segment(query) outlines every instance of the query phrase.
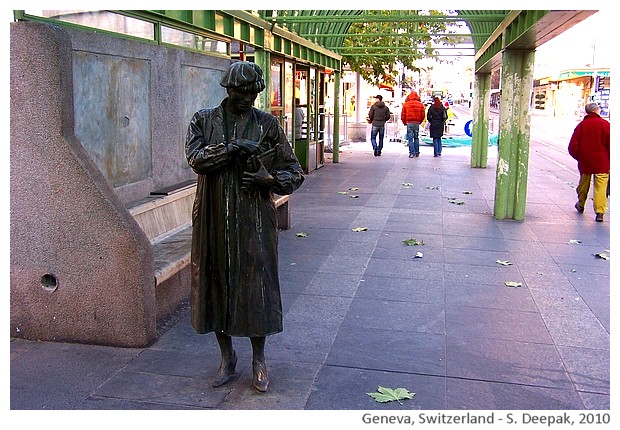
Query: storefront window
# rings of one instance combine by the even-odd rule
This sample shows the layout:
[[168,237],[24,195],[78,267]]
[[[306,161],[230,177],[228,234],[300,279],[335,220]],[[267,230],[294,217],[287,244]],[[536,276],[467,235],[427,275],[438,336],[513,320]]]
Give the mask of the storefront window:
[[103,10],[24,10],[25,14],[47,18],[55,19],[61,21],[68,22],[84,26],[101,29],[123,34],[130,36],[154,40],[154,24],[107,11]]
[[281,125],[283,125],[282,116],[283,115],[282,108],[282,89],[281,85],[282,79],[282,63],[279,61],[272,61],[270,68],[270,94],[269,92],[271,113],[279,119]]
[[285,93],[284,102],[284,129],[289,141],[292,141],[293,133],[292,123],[293,109],[294,80],[293,67],[293,63],[286,60],[285,65],[285,78],[284,95]]

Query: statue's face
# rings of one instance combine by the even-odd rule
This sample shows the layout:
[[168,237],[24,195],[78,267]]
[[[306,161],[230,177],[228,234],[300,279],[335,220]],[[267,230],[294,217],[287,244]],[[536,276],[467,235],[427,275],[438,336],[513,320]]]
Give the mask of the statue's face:
[[257,96],[257,93],[251,92],[242,91],[238,89],[234,88],[228,88],[227,90],[229,97],[228,101],[229,107],[233,112],[240,114],[245,112],[251,109]]

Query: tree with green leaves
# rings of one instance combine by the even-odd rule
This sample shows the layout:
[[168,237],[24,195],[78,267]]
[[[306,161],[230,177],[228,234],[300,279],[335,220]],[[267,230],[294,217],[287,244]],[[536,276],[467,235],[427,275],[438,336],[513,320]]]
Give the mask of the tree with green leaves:
[[[410,71],[417,71],[422,70],[416,64],[416,60],[423,58],[435,58],[441,61],[434,53],[434,44],[442,43],[453,46],[462,42],[462,37],[445,35],[454,32],[456,25],[436,18],[440,16],[447,15],[445,11],[431,10],[427,11],[407,10],[390,11],[386,10],[372,10],[364,12],[370,16],[377,16],[378,20],[369,19],[366,23],[352,23],[348,31],[349,36],[344,39],[341,52],[343,56],[342,61],[350,66],[351,70],[360,74],[362,78],[374,85],[382,83],[395,85],[399,72],[403,66]],[[406,16],[423,16],[436,17],[426,21],[422,20],[414,22],[401,20]],[[384,19],[393,16],[394,21]]]

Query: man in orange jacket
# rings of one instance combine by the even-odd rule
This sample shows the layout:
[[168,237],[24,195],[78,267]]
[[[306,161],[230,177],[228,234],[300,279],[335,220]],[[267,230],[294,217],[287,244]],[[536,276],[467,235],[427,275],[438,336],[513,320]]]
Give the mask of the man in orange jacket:
[[602,222],[606,211],[607,201],[606,191],[609,178],[610,164],[610,123],[599,116],[599,106],[595,103],[590,103],[585,106],[586,115],[582,121],[577,125],[569,142],[568,151],[571,156],[578,161],[578,169],[580,173],[580,180],[577,188],[578,202],[574,205],[579,214],[584,212],[585,206],[590,188],[591,176],[594,176],[593,204],[597,222]]
[[419,125],[425,120],[425,107],[421,102],[418,94],[416,91],[412,91],[407,97],[402,107],[401,114],[402,123],[407,126],[407,136],[409,151],[409,158],[419,157]]

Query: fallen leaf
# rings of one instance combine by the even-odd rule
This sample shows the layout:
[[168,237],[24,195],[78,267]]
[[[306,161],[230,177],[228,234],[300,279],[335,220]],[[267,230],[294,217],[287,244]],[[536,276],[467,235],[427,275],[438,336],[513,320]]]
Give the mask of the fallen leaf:
[[512,265],[512,263],[508,261],[498,260],[496,260],[496,263],[500,264],[505,266]]
[[426,188],[428,189],[435,190],[439,190],[439,186],[427,186]]
[[357,232],[366,231],[369,229],[365,227],[355,227],[357,228],[352,228],[352,231]]
[[352,187],[350,188],[349,189],[349,190],[354,191],[356,191],[360,189],[357,187]]
[[300,237],[308,237],[308,233],[303,232],[299,232],[295,234],[297,235],[295,236]]
[[473,194],[473,192],[471,191],[464,191],[461,193],[466,194]]
[[403,185],[402,183],[403,187],[408,188],[414,185],[410,183],[403,183]]
[[572,244],[581,244],[582,242],[583,241],[579,240],[572,239],[567,242],[567,243]]
[[448,198],[449,203],[455,204],[458,205],[464,205],[465,203],[464,201],[456,199],[457,198]]
[[505,281],[505,285],[509,287],[513,287],[515,288],[522,287],[522,283],[518,282],[511,281],[507,281],[506,283]]
[[351,195],[350,198],[359,198],[359,195]]
[[601,259],[608,260],[609,258],[609,256],[603,253],[595,253],[597,254],[592,254],[596,257]]
[[407,389],[403,388],[392,389],[379,386],[378,388],[378,392],[372,393],[366,393],[370,396],[377,402],[386,403],[384,402],[396,401],[402,405],[402,402],[399,400],[409,399],[413,399],[416,393],[410,393]]
[[418,241],[418,240],[414,238],[410,238],[402,241],[405,245],[409,246],[424,245],[425,245],[424,241]]
[[423,258],[423,253],[421,252],[417,252],[414,257],[415,258]]
[[572,273],[576,273],[577,270],[573,268],[572,270],[571,268],[571,271]]
[[350,194],[346,191],[339,191],[338,194],[343,195],[347,195]]

